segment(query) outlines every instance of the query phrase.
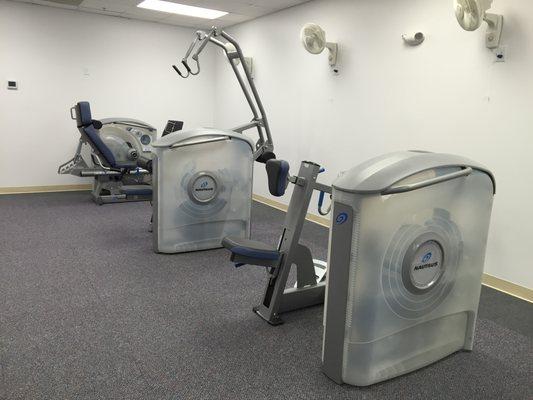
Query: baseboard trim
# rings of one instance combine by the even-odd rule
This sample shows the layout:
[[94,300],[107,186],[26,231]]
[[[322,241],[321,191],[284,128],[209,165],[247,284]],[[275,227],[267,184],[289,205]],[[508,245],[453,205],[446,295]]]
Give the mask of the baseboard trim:
[[[499,278],[488,274],[484,273],[482,279],[482,283],[486,286],[520,299],[533,303],[533,290]],[[258,202],[279,210],[286,212],[288,208],[288,206],[284,204],[260,195],[254,194],[253,199]],[[307,212],[306,220],[316,223],[329,229],[329,219],[321,217],[308,213]]]
[[93,189],[91,184],[72,184],[70,185],[60,185],[38,186],[12,187],[0,187],[0,195],[17,194],[46,193],[55,192],[85,191]]
[[533,304],[533,289],[527,288],[491,275],[484,273],[483,276],[483,285],[513,296],[529,302]]
[[[253,194],[253,199],[256,201],[282,211],[287,212],[288,206],[282,203],[257,194]],[[316,223],[329,229],[329,219],[311,214],[312,213],[306,213],[306,220]]]
[[[29,186],[23,187],[0,187],[0,195],[17,194],[46,193],[55,192],[85,191],[93,189],[91,184],[72,184],[70,185]],[[483,275],[483,285],[532,303],[533,303],[533,290],[485,273]],[[254,194],[253,199],[258,202],[279,210],[286,213],[288,206],[284,204],[260,195]],[[329,229],[329,219],[307,213],[306,220],[313,222]]]

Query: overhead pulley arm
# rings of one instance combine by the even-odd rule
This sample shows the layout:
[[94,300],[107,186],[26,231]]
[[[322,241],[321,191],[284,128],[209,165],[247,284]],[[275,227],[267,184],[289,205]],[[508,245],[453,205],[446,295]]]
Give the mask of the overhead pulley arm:
[[[210,42],[223,49],[242,90],[253,115],[251,122],[236,127],[231,130],[240,133],[253,128],[257,130],[259,138],[256,143],[256,148],[254,154],[254,158],[259,161],[264,161],[272,155],[273,147],[273,143],[269,125],[264,108],[255,85],[250,71],[241,48],[237,41],[230,35],[224,31],[214,27],[209,32],[197,31],[194,39],[188,49],[181,63],[185,68],[186,72],[182,73],[176,65],[172,65],[174,69],[182,78],[186,78],[190,75],[197,75],[200,71],[199,55],[205,48],[208,42]],[[196,63],[197,68],[194,72],[189,65],[189,58],[192,58]],[[246,80],[243,77],[238,68],[238,64],[235,60],[239,61],[242,66]],[[225,41],[219,39],[219,37],[225,40]]]
[[203,40],[202,36],[204,31],[197,31],[195,34],[195,39],[191,43],[184,57],[181,61],[181,64],[185,67],[186,71],[185,73],[182,73],[176,65],[172,65],[173,69],[183,78],[187,78],[190,75],[197,75],[200,71],[200,67],[198,59],[198,55],[205,45],[201,46],[198,51],[194,54],[192,58],[196,62],[197,66],[197,71],[195,72],[192,71],[188,63],[188,59],[195,48],[199,42]]

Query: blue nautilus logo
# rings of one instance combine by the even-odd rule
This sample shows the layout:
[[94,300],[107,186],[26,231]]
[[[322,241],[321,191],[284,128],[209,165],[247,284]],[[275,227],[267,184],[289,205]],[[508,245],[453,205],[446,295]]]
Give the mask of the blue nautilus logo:
[[422,262],[426,262],[430,260],[432,256],[432,254],[433,253],[429,252],[425,254],[422,259]]
[[345,223],[347,221],[348,217],[347,213],[343,212],[341,213],[339,213],[336,218],[336,223],[340,225],[341,224]]

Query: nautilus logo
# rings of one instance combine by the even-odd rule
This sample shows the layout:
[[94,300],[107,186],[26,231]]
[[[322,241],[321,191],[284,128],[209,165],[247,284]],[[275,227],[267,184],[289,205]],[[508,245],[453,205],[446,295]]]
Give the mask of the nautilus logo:
[[433,253],[429,252],[427,253],[423,256],[422,261],[424,263],[430,260],[432,256],[432,254]]
[[220,188],[217,180],[215,176],[210,174],[206,172],[199,172],[192,177],[188,184],[188,192],[191,199],[198,204],[207,204],[214,200],[217,196],[219,192]]
[[336,218],[336,223],[340,225],[341,224],[345,223],[347,221],[348,217],[347,213],[343,212],[341,213],[339,213]]
[[214,180],[210,186],[210,182],[207,180],[206,180],[202,182],[196,187],[194,189],[195,192],[199,192],[214,191],[215,189],[214,184]]

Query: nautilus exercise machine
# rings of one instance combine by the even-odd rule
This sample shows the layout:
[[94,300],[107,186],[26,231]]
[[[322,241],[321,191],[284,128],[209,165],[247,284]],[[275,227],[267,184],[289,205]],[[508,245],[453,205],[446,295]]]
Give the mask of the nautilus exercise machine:
[[[167,136],[153,143],[155,157],[154,162],[153,236],[154,251],[164,253],[173,253],[221,247],[222,238],[229,235],[245,238],[249,237],[252,196],[253,168],[254,161],[264,162],[269,159],[275,158],[270,130],[264,109],[239,44],[227,33],[215,27],[208,32],[198,31],[181,62],[186,71],[173,66],[174,70],[183,78],[196,75],[200,72],[199,56],[209,42],[223,49],[253,114],[252,122],[227,130],[200,128]],[[255,127],[259,137],[255,143],[242,133]],[[189,56],[195,61],[194,71],[189,64]]]
[[[89,102],[78,102],[71,110],[71,117],[76,120],[76,124],[81,135],[75,155],[72,159],[58,167],[58,174],[71,174],[77,176],[94,178],[92,194],[93,198],[97,204],[112,203],[130,201],[144,201],[151,200],[152,195],[151,180],[152,144],[156,138],[157,132],[155,128],[144,122],[132,119],[122,118],[112,118],[100,120],[93,120]],[[90,157],[86,160],[83,153],[84,144],[90,147]]]
[[[118,118],[112,118],[101,120],[92,119],[90,104],[86,102],[78,102],[71,110],[71,117],[76,120],[76,124],[81,135],[75,155],[71,160],[61,165],[58,169],[59,174],[70,174],[82,177],[94,177],[92,193],[93,198],[97,204],[131,201],[141,201],[150,200],[152,195],[150,166],[152,155],[151,143],[156,139],[156,129],[150,125],[138,120]],[[90,146],[90,158],[86,161],[83,156],[82,150],[84,144]]]
[[[302,162],[298,174],[294,176],[289,176],[289,165],[286,161],[273,159],[266,162],[270,193],[274,196],[279,197],[284,195],[288,182],[295,184],[293,190],[278,246],[276,247],[260,242],[236,237],[225,237],[222,243],[224,247],[231,251],[231,259],[236,266],[251,265],[267,267],[268,275],[268,280],[261,303],[252,310],[273,326],[283,322],[280,316],[282,313],[324,303],[326,265],[323,261],[313,259],[309,248],[299,242],[301,233],[314,189],[321,192],[319,210],[323,216],[329,212],[322,210],[322,202],[324,193],[331,193],[331,187],[317,182],[318,174],[324,170],[319,165],[308,161]],[[296,265],[296,275],[297,281],[295,287],[287,288],[287,282],[292,265]]]
[[[157,138],[157,129],[142,121],[126,118],[110,118],[93,121],[89,102],[78,102],[71,110],[71,116],[76,122],[81,135],[74,157],[58,167],[58,174],[69,174],[81,177],[94,177],[92,193],[93,198],[97,204],[112,203],[131,201],[146,201],[152,199],[151,178],[152,148],[152,144]],[[182,129],[183,121],[168,121],[163,135]],[[84,152],[84,145],[90,148],[89,156],[85,159]]]
[[336,382],[362,386],[373,384],[423,367],[461,349],[472,350],[490,218],[495,188],[494,176],[487,168],[474,161],[456,155],[411,151],[404,151],[384,155],[370,160],[345,172],[332,183],[333,200],[328,261],[327,295],[324,320],[323,369],[326,375]]
[[[320,167],[314,163],[303,162],[297,177],[288,177],[288,164],[280,160],[267,161],[270,193],[277,196],[284,192],[287,179],[295,185],[278,247],[239,238],[226,237],[222,244],[232,252],[231,259],[238,267],[247,264],[268,267],[269,279],[262,302],[254,311],[271,324],[280,324],[280,313],[324,302],[325,287],[307,248],[297,243],[313,188],[332,195],[331,226],[329,239],[322,361],[324,373],[337,383],[367,386],[426,366],[459,350],[472,350],[489,225],[495,188],[495,178],[487,168],[477,162],[455,155],[415,151],[402,151],[388,154],[369,160],[339,175],[330,187],[315,183]],[[297,284],[295,288],[285,288],[290,268],[294,263],[297,268]]]

